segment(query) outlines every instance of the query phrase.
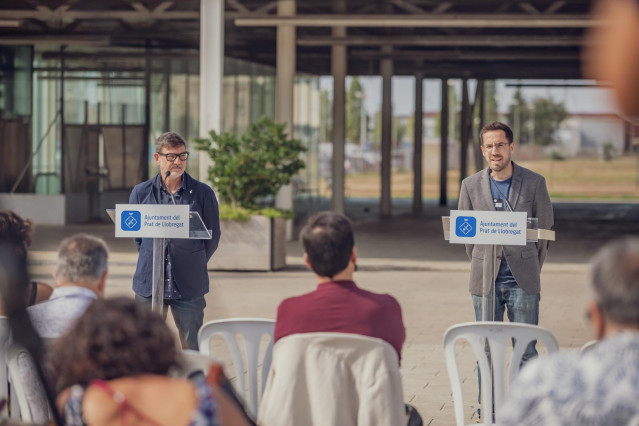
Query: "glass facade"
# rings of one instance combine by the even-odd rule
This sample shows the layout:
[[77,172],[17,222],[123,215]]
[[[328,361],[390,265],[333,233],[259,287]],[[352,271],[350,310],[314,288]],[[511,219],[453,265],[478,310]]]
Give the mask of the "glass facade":
[[31,86],[30,82],[32,70],[32,48],[26,47],[0,46],[0,155],[2,166],[2,173],[0,173],[0,191],[9,191],[15,189],[19,191],[27,191],[30,186],[30,178],[28,161],[30,154],[29,145],[19,141],[28,140],[31,129]]
[[[94,53],[80,49],[61,51],[54,46],[44,46],[36,49],[32,82],[34,103],[32,143],[35,154],[33,167],[34,193],[50,194],[94,190],[124,189],[131,185],[128,178],[113,184],[113,159],[109,162],[109,152],[117,147],[118,165],[126,173],[126,163],[135,162],[137,169],[144,171],[143,180],[156,174],[154,157],[155,141],[162,132],[171,131],[179,133],[188,141],[199,136],[199,61],[197,52],[178,55],[147,54],[139,51]],[[275,119],[275,71],[273,67],[225,57],[223,88],[222,131],[242,134],[254,122],[264,115]],[[320,104],[319,77],[298,76],[295,83],[295,125],[293,137],[301,139],[308,149],[306,156],[307,167],[294,181],[294,192],[317,195],[319,182],[318,147],[322,132],[322,108]],[[77,183],[84,161],[97,180],[95,188],[87,188]],[[199,180],[199,152],[192,149],[186,170]],[[93,158],[88,160],[82,148],[95,145]],[[148,79],[148,106],[147,110],[147,75]],[[142,165],[136,160],[141,154]]]

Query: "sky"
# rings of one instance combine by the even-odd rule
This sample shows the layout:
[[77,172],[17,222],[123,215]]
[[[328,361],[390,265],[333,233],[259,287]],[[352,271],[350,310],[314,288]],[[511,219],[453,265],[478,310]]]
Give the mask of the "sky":
[[[523,97],[530,102],[537,98],[550,96],[557,102],[563,102],[568,112],[575,114],[605,114],[609,113],[616,114],[617,110],[612,101],[610,89],[598,87],[521,87]],[[414,104],[415,96],[414,89],[415,83],[413,77],[405,76],[398,76],[392,78],[392,93],[393,115],[398,116],[412,115],[414,111]],[[496,86],[498,110],[504,113],[508,111],[517,88],[512,84],[564,84],[568,85],[578,83],[591,85],[594,81],[582,80],[498,80]],[[381,106],[382,79],[378,76],[371,77],[364,76],[359,79],[365,95],[365,108],[369,116],[374,116]],[[423,86],[423,111],[428,112],[438,112],[440,108],[440,80],[426,79]],[[332,91],[332,77],[325,76],[320,78],[320,88]],[[461,99],[461,80],[453,80],[458,99]],[[475,82],[471,80],[469,91],[470,101],[474,100]],[[346,83],[347,91],[353,77],[347,77]]]

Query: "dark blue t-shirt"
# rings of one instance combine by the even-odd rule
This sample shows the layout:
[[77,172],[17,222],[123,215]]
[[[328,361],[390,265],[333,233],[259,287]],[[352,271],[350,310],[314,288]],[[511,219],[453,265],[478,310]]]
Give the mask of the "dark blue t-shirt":
[[[497,210],[509,211],[507,201],[512,181],[512,176],[508,179],[503,181],[497,181],[491,178],[491,191],[496,211]],[[511,286],[516,284],[516,282],[509,267],[504,254],[502,250],[501,257],[501,262],[495,284],[496,288],[502,286]]]

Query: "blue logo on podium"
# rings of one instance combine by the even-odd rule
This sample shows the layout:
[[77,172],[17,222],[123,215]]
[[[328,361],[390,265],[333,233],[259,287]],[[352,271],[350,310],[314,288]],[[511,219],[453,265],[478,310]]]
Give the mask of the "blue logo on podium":
[[456,218],[455,236],[460,237],[474,237],[476,234],[476,218],[467,216],[460,216]]
[[121,214],[121,229],[124,231],[139,231],[141,227],[141,215],[139,211],[123,211]]

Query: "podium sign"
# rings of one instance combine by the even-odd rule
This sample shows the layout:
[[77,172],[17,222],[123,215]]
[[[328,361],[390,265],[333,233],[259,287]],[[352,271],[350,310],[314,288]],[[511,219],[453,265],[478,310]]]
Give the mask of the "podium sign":
[[116,204],[115,215],[116,232],[114,237],[143,238],[189,238],[189,205],[153,205],[131,204]]
[[527,235],[527,212],[478,211],[472,211],[454,210],[450,212],[450,243],[465,244],[508,245],[526,245]]

